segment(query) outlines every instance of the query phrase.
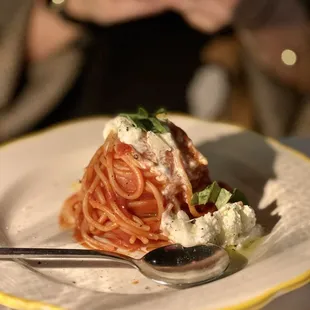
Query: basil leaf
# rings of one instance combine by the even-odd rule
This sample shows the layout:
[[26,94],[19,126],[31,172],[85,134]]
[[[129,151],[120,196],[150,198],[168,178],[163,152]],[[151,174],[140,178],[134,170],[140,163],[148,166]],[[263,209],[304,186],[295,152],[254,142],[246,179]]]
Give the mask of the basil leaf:
[[146,118],[148,119],[140,119],[139,121],[139,125],[138,127],[145,130],[146,131],[153,131],[153,126],[154,128],[153,124],[150,119]]
[[217,182],[213,182],[212,184],[208,186],[202,191],[193,194],[191,201],[191,205],[204,205],[211,202],[215,204],[218,210],[219,209],[228,203],[232,203],[241,201],[248,206],[248,202],[246,197],[239,189],[234,189],[232,193],[225,189],[220,187]]
[[149,119],[151,120],[149,121],[151,121],[153,125],[153,129],[152,131],[156,133],[165,133],[169,131],[167,129],[157,118],[153,117]]
[[134,123],[136,126],[137,127],[145,130],[147,131],[150,130],[146,128],[149,128],[153,125],[148,124],[145,120],[145,119],[134,118],[134,117],[130,119],[134,122]]
[[149,116],[148,112],[143,108],[141,106],[139,109],[138,107],[138,112],[134,114],[130,113],[122,113],[118,115],[123,116],[129,118],[134,121],[136,120],[147,119]]
[[148,112],[144,109],[144,108],[140,107],[138,109],[138,115],[143,118],[148,118],[149,116]]
[[209,198],[209,202],[216,203],[217,200],[221,190],[221,188],[218,184],[217,182],[213,182],[211,186],[211,192]]
[[217,198],[219,194],[221,189],[218,184],[217,182],[213,182],[211,185],[207,186],[204,190],[193,194],[191,201],[191,204],[194,205],[203,205],[207,203],[207,202],[211,202],[215,203]]
[[231,199],[228,201],[232,203],[236,202],[240,202],[240,201],[245,205],[249,205],[249,203],[244,193],[239,190],[235,188],[233,191]]
[[158,109],[154,114],[156,116],[160,114],[167,114],[167,113],[166,109],[162,108]]
[[222,187],[218,196],[215,204],[216,204],[217,209],[219,209],[223,206],[227,204],[230,200],[232,196],[232,193],[227,190],[223,188]]
[[[155,133],[165,133],[169,131],[167,128],[156,116],[158,113],[158,111],[154,114],[150,116],[148,112],[143,108],[139,107],[137,114],[131,114],[123,113],[119,115],[129,119],[133,122],[135,126],[143,130],[147,131],[151,131]],[[164,109],[160,109],[159,112],[164,111]]]

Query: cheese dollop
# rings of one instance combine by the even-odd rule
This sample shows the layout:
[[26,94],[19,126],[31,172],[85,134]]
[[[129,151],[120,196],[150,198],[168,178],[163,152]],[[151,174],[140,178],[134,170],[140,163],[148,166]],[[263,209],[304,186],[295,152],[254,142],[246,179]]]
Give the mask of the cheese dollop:
[[209,243],[214,243],[223,246],[241,246],[245,243],[262,235],[262,228],[256,224],[256,218],[254,210],[249,206],[238,202],[236,203],[228,203],[212,214],[208,213],[193,220],[192,221],[184,211],[180,211],[175,214],[167,210],[163,213],[161,224],[161,229],[168,238],[174,242],[187,247]]
[[103,134],[105,140],[111,131],[116,133],[120,141],[126,144],[130,145],[138,152],[142,154],[147,151],[151,150],[154,154],[154,162],[159,163],[162,161],[167,151],[171,151],[177,148],[176,144],[170,132],[167,132],[162,134],[158,134],[151,131],[146,132],[136,126],[129,118],[121,116],[117,116],[111,120],[107,123],[104,129]]

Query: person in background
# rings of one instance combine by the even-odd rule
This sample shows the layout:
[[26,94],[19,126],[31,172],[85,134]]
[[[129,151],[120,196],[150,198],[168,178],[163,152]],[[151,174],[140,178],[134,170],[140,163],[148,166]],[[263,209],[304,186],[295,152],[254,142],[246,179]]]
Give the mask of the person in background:
[[270,136],[278,137],[291,135],[303,137],[310,137],[310,102],[309,98],[310,90],[310,24],[309,15],[310,11],[309,0],[265,0],[261,1],[251,0],[242,0],[235,13],[234,20],[236,31],[243,46],[243,61],[248,79],[248,83],[253,99],[255,112],[261,132]]
[[241,0],[237,6],[232,21],[235,30],[233,34],[218,36],[206,45],[201,54],[202,66],[197,70],[188,88],[187,94],[191,113],[198,116],[214,120],[228,120],[273,137],[296,136],[310,136],[310,104],[309,100],[310,82],[310,38],[309,5],[308,1],[296,0],[264,0],[260,1],[252,0]]
[[[57,12],[45,0],[0,0],[0,141],[7,140],[35,129],[41,128],[56,122],[76,117],[106,113],[115,113],[121,110],[135,109],[136,105],[143,105],[150,109],[165,106],[170,109],[186,111],[185,87],[199,62],[199,49],[206,40],[206,33],[214,32],[229,22],[236,0],[201,0],[197,1],[173,0],[80,0],[52,1]],[[195,31],[188,27],[177,14],[168,13],[173,11],[181,16],[190,24],[203,32]]]
[[[308,50],[308,18],[299,0],[278,1],[272,0],[214,0],[58,0],[53,1],[63,14],[53,12],[44,0],[1,0],[0,8],[0,142],[32,130],[44,127],[56,122],[76,117],[134,109],[138,105],[143,105],[152,110],[162,105],[172,110],[189,111],[185,97],[186,86],[199,65],[199,50],[206,43],[209,34],[217,31],[230,23],[234,25],[244,48],[244,62],[252,95],[255,100],[255,112],[262,133],[274,136],[309,133],[309,104],[300,101],[308,91],[307,65],[310,60]],[[299,58],[292,64],[284,64],[288,55]],[[188,28],[180,17],[197,31]]]

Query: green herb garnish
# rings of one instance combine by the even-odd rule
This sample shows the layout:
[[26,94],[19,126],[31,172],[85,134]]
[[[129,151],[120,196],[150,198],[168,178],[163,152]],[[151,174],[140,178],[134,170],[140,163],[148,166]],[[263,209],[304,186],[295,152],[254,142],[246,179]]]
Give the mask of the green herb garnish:
[[126,114],[124,113],[119,115],[129,118],[132,122],[133,122],[135,126],[143,130],[147,131],[151,131],[155,133],[165,133],[169,131],[168,128],[165,123],[157,118],[157,115],[166,113],[165,109],[160,109],[154,113],[153,114],[149,114],[144,108],[139,108],[137,113],[135,114]]
[[248,202],[245,195],[239,190],[238,189],[234,189],[232,193],[223,188],[220,187],[217,182],[213,182],[212,184],[208,186],[203,190],[199,192],[194,193],[192,197],[191,204],[194,205],[204,205],[208,203],[213,203],[216,205],[217,209],[219,209],[228,203],[232,203],[242,201],[244,205],[245,204],[248,205]]
[[232,203],[241,201],[244,203],[242,204],[248,205],[249,203],[244,193],[239,190],[235,188],[233,191],[231,198],[229,202],[233,202]]
[[163,108],[161,108],[157,110],[154,114],[154,115],[158,116],[156,115],[167,114],[167,110]]
[[227,190],[223,188],[221,188],[219,195],[217,198],[216,203],[215,203],[218,209],[220,208],[229,202],[231,202],[232,193]]
[[213,182],[212,184],[208,186],[202,191],[193,194],[191,202],[192,205],[203,205],[207,203],[207,202],[211,202],[215,203],[217,198],[219,195],[221,189],[218,184],[217,182]]

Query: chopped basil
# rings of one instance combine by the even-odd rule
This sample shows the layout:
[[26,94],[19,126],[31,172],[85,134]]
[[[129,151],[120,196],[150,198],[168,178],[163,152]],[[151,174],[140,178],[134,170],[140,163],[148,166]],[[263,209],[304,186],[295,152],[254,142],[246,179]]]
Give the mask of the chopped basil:
[[211,202],[215,203],[217,198],[219,194],[221,189],[218,184],[217,182],[213,182],[212,184],[208,186],[203,190],[194,194],[193,195],[191,202],[192,205],[203,205],[207,203],[207,202]]
[[144,108],[140,107],[138,110],[138,115],[142,116],[140,117],[148,118],[149,114],[148,113]]
[[195,193],[192,198],[191,203],[193,205],[203,205],[207,203],[207,202],[211,202],[215,203],[221,189],[218,184],[217,182],[213,182],[212,184],[208,186],[202,191]]
[[155,116],[162,115],[166,115],[167,114],[167,110],[163,108],[161,108],[157,110],[154,114]]
[[138,108],[138,112],[134,114],[125,113],[121,113],[120,115],[126,117],[134,119],[147,119],[149,116],[148,112],[143,108],[139,107],[141,108]]
[[244,193],[239,190],[235,188],[233,191],[232,196],[230,200],[230,202],[237,202],[242,201],[243,203],[243,204],[247,205],[249,204],[247,199]]
[[202,191],[193,194],[191,202],[192,205],[204,205],[211,202],[215,204],[217,208],[218,209],[219,209],[225,205],[225,204],[230,203],[242,201],[244,204],[248,204],[248,202],[245,196],[242,192],[237,189],[234,189],[232,193],[223,188],[220,187],[217,182],[213,182],[212,184],[208,186]]
[[161,109],[156,112],[155,113],[150,115],[145,109],[141,108],[139,108],[137,113],[135,114],[120,114],[120,115],[128,118],[134,123],[136,127],[140,128],[143,130],[147,131],[151,131],[155,133],[164,133],[168,132],[168,129],[164,122],[160,121],[157,117],[157,115],[165,113],[165,109]]
[[229,202],[231,202],[232,193],[231,193],[227,190],[223,188],[221,188],[219,195],[217,198],[216,205],[218,209],[220,208]]

